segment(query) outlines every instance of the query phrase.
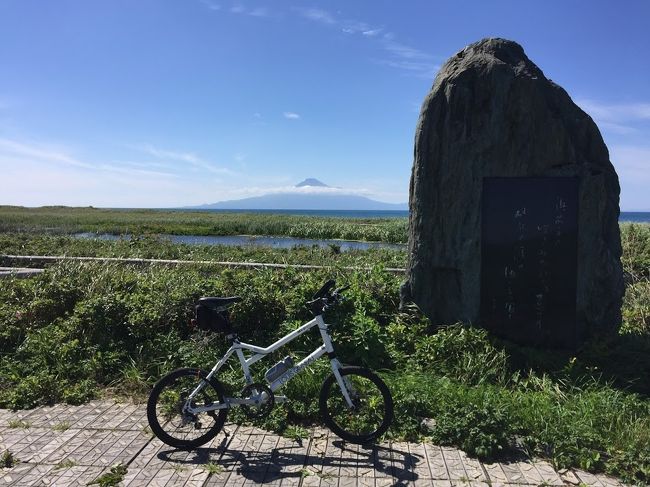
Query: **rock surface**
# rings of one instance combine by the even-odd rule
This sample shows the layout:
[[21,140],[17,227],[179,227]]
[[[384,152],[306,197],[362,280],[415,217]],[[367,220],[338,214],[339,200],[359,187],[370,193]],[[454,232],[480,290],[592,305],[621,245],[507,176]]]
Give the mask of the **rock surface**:
[[543,72],[528,58],[519,44],[504,39],[488,38],[467,46],[447,61],[436,77],[432,89],[424,101],[416,130],[414,160],[410,185],[409,263],[402,295],[416,303],[436,325],[458,322],[480,322],[481,229],[481,194],[483,177],[520,177],[573,176],[579,180],[577,310],[577,331],[581,341],[590,335],[617,329],[621,320],[621,304],[624,287],[620,260],[621,250],[619,225],[619,182],[601,135],[594,121],[573,102],[565,90],[545,77]]

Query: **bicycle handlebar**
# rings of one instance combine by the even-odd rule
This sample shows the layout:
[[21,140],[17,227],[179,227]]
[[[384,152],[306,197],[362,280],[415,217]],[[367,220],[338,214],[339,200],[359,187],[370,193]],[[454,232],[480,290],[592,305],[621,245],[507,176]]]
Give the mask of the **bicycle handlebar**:
[[334,287],[336,284],[334,280],[330,279],[330,280],[326,281],[322,287],[313,295],[312,299],[315,300],[320,298],[323,297],[328,294],[330,289]]
[[315,315],[321,314],[323,312],[329,307],[338,303],[341,299],[341,293],[350,288],[350,286],[348,285],[336,289],[332,292],[329,291],[336,285],[335,280],[331,279],[325,282],[325,283],[307,304]]

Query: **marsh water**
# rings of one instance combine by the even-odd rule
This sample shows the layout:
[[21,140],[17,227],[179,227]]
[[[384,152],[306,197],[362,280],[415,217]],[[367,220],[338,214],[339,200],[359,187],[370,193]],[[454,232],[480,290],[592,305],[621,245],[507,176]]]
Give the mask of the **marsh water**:
[[[266,236],[247,236],[243,235],[225,236],[159,235],[160,238],[179,244],[200,245],[245,246],[280,248],[285,248],[289,249],[298,246],[327,248],[335,245],[342,251],[376,249],[406,250],[406,244],[397,244],[378,242],[368,242],[328,239],[315,239]],[[130,240],[132,235],[121,235],[86,233],[80,233],[73,235],[79,239],[118,240],[122,239]]]

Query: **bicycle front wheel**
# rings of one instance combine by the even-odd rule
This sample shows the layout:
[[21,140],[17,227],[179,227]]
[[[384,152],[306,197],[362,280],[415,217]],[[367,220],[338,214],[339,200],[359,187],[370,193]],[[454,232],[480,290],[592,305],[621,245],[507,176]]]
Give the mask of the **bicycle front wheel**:
[[391,394],[385,383],[374,373],[368,369],[360,367],[342,367],[339,372],[352,403],[352,408],[348,403],[334,374],[327,377],[322,386],[319,403],[321,416],[326,425],[337,435],[347,441],[361,444],[374,442],[377,438],[387,431],[393,419],[393,403]]
[[[188,410],[188,405],[193,408],[209,407],[225,403],[223,387],[214,379],[207,380],[207,371],[193,368],[182,368],[169,373],[157,382],[153,388],[147,403],[147,415],[149,424],[153,432],[160,440],[173,447],[184,449],[195,448],[206,443],[217,435],[224,425],[227,414],[227,409],[222,409],[193,413]],[[189,396],[199,385],[201,388],[191,401],[188,401]]]

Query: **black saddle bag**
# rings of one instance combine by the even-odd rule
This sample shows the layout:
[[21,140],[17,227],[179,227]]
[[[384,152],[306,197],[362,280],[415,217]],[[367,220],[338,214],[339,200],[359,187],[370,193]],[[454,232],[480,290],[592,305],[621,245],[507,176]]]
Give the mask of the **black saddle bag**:
[[195,305],[195,319],[193,320],[198,328],[202,330],[226,334],[231,331],[231,326],[227,310],[219,311],[213,308],[201,305]]

